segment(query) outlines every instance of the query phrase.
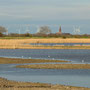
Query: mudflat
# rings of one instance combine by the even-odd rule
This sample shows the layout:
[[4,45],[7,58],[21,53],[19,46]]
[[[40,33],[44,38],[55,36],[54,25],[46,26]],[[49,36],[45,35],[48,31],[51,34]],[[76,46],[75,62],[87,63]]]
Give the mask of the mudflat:
[[17,64],[30,63],[43,63],[56,62],[68,62],[70,61],[58,60],[47,60],[35,59],[26,59],[14,58],[0,58],[0,64]]
[[69,86],[61,85],[55,85],[43,83],[39,83],[25,82],[19,82],[8,80],[4,78],[0,78],[0,90],[90,90],[90,88],[78,87]]
[[90,64],[37,64],[33,65],[21,65],[15,66],[18,68],[26,68],[39,69],[90,69]]

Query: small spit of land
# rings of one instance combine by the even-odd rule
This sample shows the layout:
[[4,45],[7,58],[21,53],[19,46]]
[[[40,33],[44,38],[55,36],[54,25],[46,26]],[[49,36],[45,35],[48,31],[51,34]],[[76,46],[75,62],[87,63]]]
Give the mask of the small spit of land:
[[79,46],[81,45],[69,46],[64,46],[60,45],[54,46],[47,46],[39,45],[41,46],[35,45],[30,45],[30,43],[90,43],[90,39],[86,39],[78,38],[80,39],[72,38],[68,38],[64,39],[60,38],[38,38],[24,39],[19,39],[15,38],[17,39],[13,38],[15,39],[0,39],[0,49],[90,49],[90,46],[89,45],[85,45]]
[[57,60],[47,60],[35,59],[26,59],[14,58],[0,58],[0,64],[17,64],[30,63],[43,63],[56,62],[68,62],[70,61]]
[[[60,85],[56,85],[41,83],[24,82],[18,82],[9,80],[2,78],[0,78],[0,90],[90,90],[90,88],[78,87],[70,86]],[[90,65],[89,64],[85,65],[87,64],[83,65],[85,64],[75,64],[77,65],[71,64],[44,64],[38,65],[34,64],[36,65],[30,65],[24,66],[26,65],[17,66],[15,67],[30,68],[34,68],[49,69],[63,69],[61,68],[68,69],[72,69],[70,68],[75,69],[90,69]],[[17,59],[13,58],[0,58],[0,64],[16,64],[31,63],[39,63],[54,62],[69,62],[67,61],[53,60],[41,60],[37,59],[39,60],[29,59],[21,59],[15,58]]]
[[0,90],[90,90],[90,88],[76,87],[70,86],[58,85],[54,85],[42,83],[38,83],[26,82],[20,82],[12,81],[2,78],[0,78]]
[[33,65],[19,65],[15,67],[22,68],[26,68],[39,69],[90,69],[90,64],[37,64]]

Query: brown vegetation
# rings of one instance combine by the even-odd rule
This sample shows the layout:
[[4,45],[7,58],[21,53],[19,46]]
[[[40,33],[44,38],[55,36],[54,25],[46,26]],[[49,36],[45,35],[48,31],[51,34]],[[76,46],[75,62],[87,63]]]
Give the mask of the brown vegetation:
[[24,59],[12,58],[0,58],[0,64],[18,64],[22,63],[20,64],[27,63],[45,63],[48,62],[46,63],[51,62],[67,62],[69,61],[57,60],[47,60],[35,59]]
[[0,49],[90,49],[90,46],[76,46],[78,45],[74,46],[40,46],[28,45],[31,43],[90,43],[90,39],[78,39],[72,38],[74,39],[66,38],[68,39],[54,38],[49,38],[47,39],[43,38],[41,39],[0,39]]
[[39,69],[90,69],[90,64],[37,64],[33,65],[21,65],[15,66],[18,68],[26,68]]
[[58,85],[54,85],[42,83],[38,83],[26,82],[20,82],[12,81],[2,78],[0,78],[0,90],[90,90],[90,88],[76,87],[70,86]]

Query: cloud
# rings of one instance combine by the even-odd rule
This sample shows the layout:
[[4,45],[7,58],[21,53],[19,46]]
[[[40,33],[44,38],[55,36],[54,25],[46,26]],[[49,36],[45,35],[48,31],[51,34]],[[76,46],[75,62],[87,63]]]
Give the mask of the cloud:
[[9,18],[14,19],[30,19],[39,21],[42,20],[48,20],[46,21],[51,20],[74,20],[78,19],[76,20],[80,19],[78,20],[83,19],[90,19],[90,9],[89,11],[90,7],[90,4],[88,3],[87,2],[90,2],[90,1],[86,0],[86,2],[84,0],[81,0],[77,1],[79,0],[72,1],[74,0],[70,0],[64,1],[66,0],[49,0],[51,1],[45,0],[46,1],[40,0],[36,0],[38,1],[34,0],[9,0],[8,2],[4,2],[5,0],[3,2],[3,4],[0,4],[0,20],[1,18],[5,19],[3,18],[11,19]]
[[31,19],[33,17],[29,15],[30,16],[22,15],[16,15],[4,13],[0,13],[1,18],[2,17],[11,18],[15,18],[19,19],[17,18],[22,19],[29,19],[27,18]]

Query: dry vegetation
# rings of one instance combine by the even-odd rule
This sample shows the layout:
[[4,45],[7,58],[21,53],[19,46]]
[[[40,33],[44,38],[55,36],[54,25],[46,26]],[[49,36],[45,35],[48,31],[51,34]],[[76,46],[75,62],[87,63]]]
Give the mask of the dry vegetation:
[[15,66],[18,68],[26,68],[39,69],[90,69],[90,64],[37,64],[33,65],[21,65]]
[[76,46],[78,45],[74,46],[70,47],[72,46],[69,47],[65,46],[52,46],[54,47],[47,46],[49,47],[45,46],[33,46],[28,44],[31,43],[90,43],[90,39],[80,39],[70,38],[72,39],[68,38],[67,39],[57,38],[48,38],[44,39],[46,38],[36,39],[31,39],[33,38],[29,39],[0,39],[0,49],[80,49],[78,48],[83,49],[90,49],[90,46]]
[[70,86],[58,85],[54,85],[42,83],[38,83],[24,82],[20,82],[12,81],[2,78],[0,78],[0,90],[90,90],[90,88],[76,87]]
[[57,60],[47,60],[35,59],[24,59],[12,58],[0,58],[0,64],[18,64],[22,63],[20,64],[27,63],[45,63],[48,62],[46,63],[53,62],[68,62],[70,61]]

